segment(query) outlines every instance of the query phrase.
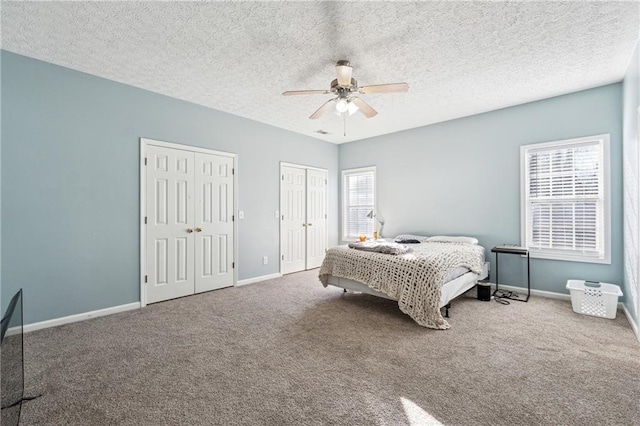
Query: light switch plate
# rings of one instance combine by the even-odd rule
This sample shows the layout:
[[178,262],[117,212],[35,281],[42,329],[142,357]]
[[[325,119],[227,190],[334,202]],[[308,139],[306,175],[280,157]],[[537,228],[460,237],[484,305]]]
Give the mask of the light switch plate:
[[239,211],[238,213],[239,219],[242,219],[240,220],[244,219],[244,211]]

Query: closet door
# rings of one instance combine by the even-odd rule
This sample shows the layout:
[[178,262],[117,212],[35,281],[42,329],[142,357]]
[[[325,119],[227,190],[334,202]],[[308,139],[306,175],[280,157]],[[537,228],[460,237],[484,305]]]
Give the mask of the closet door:
[[193,271],[194,253],[194,211],[193,206],[194,176],[193,172],[194,152],[152,146],[148,146],[147,153],[146,182],[146,208],[147,216],[146,249],[147,281],[146,286],[147,302],[151,303],[192,294],[194,290],[194,275]]
[[306,172],[304,168],[281,166],[282,175],[281,192],[281,273],[284,274],[305,270],[306,266]]
[[233,171],[233,158],[201,153],[195,153],[195,186],[196,190],[195,219],[195,293],[233,286],[233,257],[234,249],[233,226],[233,196],[234,192]]
[[306,269],[311,269],[320,267],[324,258],[327,245],[327,208],[326,204],[327,182],[327,171],[312,169],[307,169],[306,218],[307,225],[306,230]]
[[319,267],[322,263],[327,245],[327,207],[326,203],[327,189],[327,171],[309,168],[303,166],[281,165],[281,254],[281,273],[285,274]]

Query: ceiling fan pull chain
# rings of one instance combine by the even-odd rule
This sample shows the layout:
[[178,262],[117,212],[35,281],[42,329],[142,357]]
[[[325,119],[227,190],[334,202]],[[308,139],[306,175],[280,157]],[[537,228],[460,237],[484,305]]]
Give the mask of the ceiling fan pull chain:
[[346,138],[346,114],[343,114],[343,123],[344,135]]

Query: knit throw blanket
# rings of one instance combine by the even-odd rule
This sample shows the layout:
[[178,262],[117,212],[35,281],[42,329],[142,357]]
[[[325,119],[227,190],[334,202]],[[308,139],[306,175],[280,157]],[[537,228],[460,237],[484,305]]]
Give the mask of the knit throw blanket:
[[442,317],[439,306],[441,295],[441,288],[447,276],[456,268],[462,266],[477,274],[481,274],[484,261],[484,251],[481,246],[463,243],[424,242],[413,246],[413,252],[397,256],[351,249],[346,246],[333,247],[327,251],[319,273],[319,278],[323,285],[327,288],[329,275],[358,281],[397,300],[400,309],[422,326],[437,329],[450,329],[448,322]]

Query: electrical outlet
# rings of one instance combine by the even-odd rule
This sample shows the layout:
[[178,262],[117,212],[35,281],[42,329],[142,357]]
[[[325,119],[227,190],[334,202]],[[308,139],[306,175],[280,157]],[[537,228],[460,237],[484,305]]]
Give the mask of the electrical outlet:
[[263,258],[263,265],[267,265],[268,263],[268,258],[269,257],[265,256]]

